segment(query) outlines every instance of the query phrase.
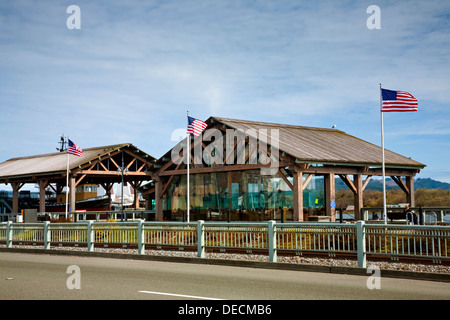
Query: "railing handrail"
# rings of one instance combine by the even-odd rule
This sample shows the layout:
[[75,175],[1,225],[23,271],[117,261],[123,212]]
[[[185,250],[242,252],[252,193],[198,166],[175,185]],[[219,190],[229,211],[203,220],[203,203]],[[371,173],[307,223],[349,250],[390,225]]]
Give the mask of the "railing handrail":
[[[197,222],[167,221],[145,221],[141,220],[127,221],[115,221],[111,222],[87,220],[86,221],[70,222],[48,222],[52,226],[76,226],[85,225],[91,223],[94,225],[137,225],[141,223],[144,225],[149,225],[162,226],[166,225],[183,226],[189,225],[190,226],[197,226]],[[350,223],[344,224],[337,222],[311,222],[307,221],[297,222],[274,222],[274,226],[279,227],[319,226],[322,227],[354,227],[356,223]],[[416,225],[394,224],[385,224],[381,223],[377,224],[370,224],[366,223],[364,226],[374,228],[389,228],[412,229],[437,229],[450,230],[450,225],[446,226],[440,225]],[[262,226],[267,227],[269,221],[263,222],[238,222],[216,221],[203,221],[203,225],[210,226]],[[43,226],[46,222],[42,222],[24,223],[7,221],[9,222],[0,222],[0,226],[5,226],[9,224],[16,226]]]
[[[187,223],[170,221],[166,222],[152,222],[139,220],[126,222],[101,222],[89,221],[66,223],[22,223],[6,222],[0,223],[0,243],[5,240],[7,247],[12,247],[13,242],[43,242],[46,249],[50,248],[50,244],[75,242],[87,245],[89,251],[93,251],[94,244],[115,243],[137,245],[140,254],[144,253],[145,245],[189,247],[197,247],[198,257],[205,257],[205,248],[260,250],[269,250],[270,261],[277,261],[277,251],[282,250],[298,252],[327,252],[331,257],[338,253],[357,253],[359,267],[365,266],[367,255],[381,254],[396,258],[400,256],[432,258],[434,262],[440,262],[444,259],[450,259],[450,226],[415,225],[369,224],[359,221],[353,224],[310,222],[279,223],[274,221],[262,222],[221,222],[199,221]],[[381,241],[390,241],[388,251],[385,247],[384,252],[375,247],[379,237],[383,237]],[[51,239],[51,236],[64,238]],[[151,231],[152,239],[145,237],[150,235]],[[421,244],[417,250],[417,243]],[[366,241],[368,246],[366,251]]]

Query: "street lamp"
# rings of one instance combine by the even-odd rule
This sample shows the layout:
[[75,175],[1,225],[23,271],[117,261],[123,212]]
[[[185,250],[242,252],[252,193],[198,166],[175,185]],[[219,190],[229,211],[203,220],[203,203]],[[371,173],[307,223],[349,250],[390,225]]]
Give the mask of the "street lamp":
[[[121,174],[121,222],[123,222],[124,220],[124,206],[123,202],[124,194],[124,173],[128,173],[128,168],[124,168],[124,153],[122,150],[122,163],[121,167],[117,169],[118,174]],[[126,215],[125,217],[125,221],[126,221]]]

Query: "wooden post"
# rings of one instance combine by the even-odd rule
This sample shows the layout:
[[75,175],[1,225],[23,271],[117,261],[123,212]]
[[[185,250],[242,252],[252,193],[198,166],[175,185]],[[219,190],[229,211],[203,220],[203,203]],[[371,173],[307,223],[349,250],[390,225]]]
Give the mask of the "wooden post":
[[361,210],[363,207],[363,187],[362,174],[355,174],[354,177],[354,184],[356,191],[354,195],[354,210],[355,220],[360,220],[362,219],[361,214]]
[[140,207],[139,196],[138,188],[140,187],[141,183],[138,181],[127,181],[131,184],[133,191],[133,206],[137,211]]
[[74,176],[70,176],[69,179],[69,205],[71,209],[70,211],[73,212],[75,212],[76,208],[76,185],[75,178]]
[[39,207],[39,212],[43,213],[44,212],[46,211],[45,202],[45,190],[49,184],[48,180],[40,180],[38,181],[39,189],[39,200],[40,198]]
[[160,177],[158,176],[152,176],[152,178],[155,184],[155,221],[162,221],[163,219],[162,197],[161,199],[162,192],[162,182]]
[[228,197],[227,202],[228,200],[228,209],[231,215],[232,211],[232,176],[231,172],[227,172],[227,183]]
[[335,206],[335,177],[334,173],[328,173],[330,174],[325,174],[324,178],[325,184],[325,203],[326,215],[330,217],[330,222],[335,222],[336,218],[335,211],[336,204]]
[[410,207],[415,207],[415,200],[414,181],[414,176],[406,176],[406,185],[409,191],[406,196],[407,202],[409,202]]
[[19,213],[19,191],[24,184],[23,183],[15,182],[11,182],[11,184],[13,191],[12,212],[13,211],[12,213],[15,214]]
[[303,173],[298,168],[294,167],[292,171],[293,175],[293,204],[294,208],[293,221],[304,221],[303,210]]

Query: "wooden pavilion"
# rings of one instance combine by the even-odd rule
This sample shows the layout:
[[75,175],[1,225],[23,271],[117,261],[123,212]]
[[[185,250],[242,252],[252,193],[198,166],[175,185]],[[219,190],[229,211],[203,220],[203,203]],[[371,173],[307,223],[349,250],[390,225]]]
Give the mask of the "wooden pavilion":
[[0,164],[0,183],[10,184],[13,190],[12,213],[19,213],[19,190],[27,183],[37,184],[39,188],[39,212],[45,212],[45,189],[50,186],[59,195],[66,185],[67,171],[67,159],[69,155],[69,205],[72,211],[76,211],[76,200],[75,191],[77,186],[83,184],[94,184],[101,185],[109,196],[113,184],[122,182],[122,172],[124,181],[131,184],[135,193],[135,207],[139,206],[137,191],[143,182],[151,180],[149,172],[152,168],[156,159],[129,143],[82,149],[83,153],[80,157],[61,152],[24,157],[10,159]]
[[[291,213],[292,221],[303,221],[312,206],[321,207],[331,221],[335,221],[335,177],[342,179],[354,195],[354,205],[355,219],[361,219],[361,210],[363,206],[363,192],[371,178],[375,176],[382,176],[382,154],[381,147],[355,137],[339,130],[231,119],[216,117],[210,117],[206,122],[208,126],[201,136],[196,138],[191,136],[190,150],[187,150],[187,139],[181,141],[156,162],[153,168],[152,182],[141,187],[144,197],[155,202],[155,220],[176,219],[186,211],[186,181],[187,167],[184,154],[189,151],[190,159],[190,209],[193,219],[223,219],[226,214],[238,215],[238,220],[264,220],[274,218],[276,214]],[[414,207],[414,176],[426,165],[385,149],[385,174],[393,179],[405,193],[407,202]],[[320,196],[318,187],[322,187]],[[270,169],[270,173],[262,171]]]

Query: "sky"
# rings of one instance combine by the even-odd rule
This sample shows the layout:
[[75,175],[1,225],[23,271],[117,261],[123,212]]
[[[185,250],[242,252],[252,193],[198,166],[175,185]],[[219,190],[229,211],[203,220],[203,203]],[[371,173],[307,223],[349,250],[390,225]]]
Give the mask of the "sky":
[[[82,148],[129,142],[157,159],[177,144],[171,138],[173,132],[185,128],[187,109],[190,116],[203,120],[213,116],[328,128],[334,125],[341,131],[381,146],[380,82],[385,89],[408,91],[419,100],[419,112],[384,114],[384,147],[427,165],[416,177],[450,182],[450,1],[387,1],[221,0],[109,1],[77,0],[1,0],[0,7],[0,162],[16,157],[55,152],[61,135],[67,136]],[[379,15],[366,11],[371,4],[379,7]],[[79,16],[67,10],[72,4],[79,7]],[[380,29],[368,28],[368,21],[378,21]],[[69,23],[79,22],[79,29],[67,27]]]

